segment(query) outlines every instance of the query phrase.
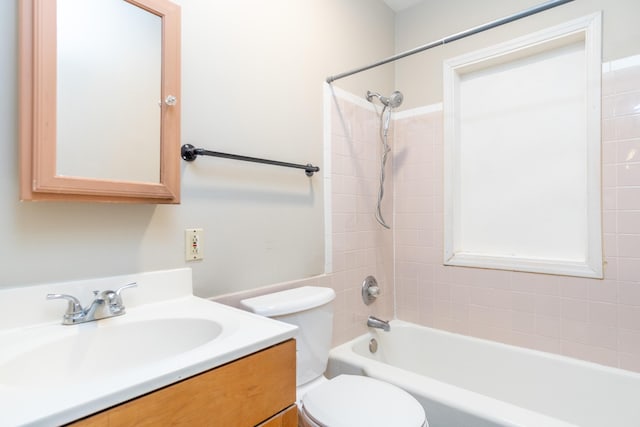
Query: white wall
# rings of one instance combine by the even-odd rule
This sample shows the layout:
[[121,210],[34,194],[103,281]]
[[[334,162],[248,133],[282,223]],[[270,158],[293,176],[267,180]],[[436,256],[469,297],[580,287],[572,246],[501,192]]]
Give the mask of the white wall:
[[[0,83],[3,88],[0,107],[0,288],[121,274],[185,266],[193,267],[196,293],[207,297],[322,273],[324,249],[323,240],[322,175],[309,179],[300,171],[206,157],[182,166],[182,204],[177,206],[18,202],[17,131],[17,0],[0,2]],[[182,98],[182,141],[213,150],[322,166],[322,84],[326,76],[393,54],[394,13],[381,2],[368,0],[297,0],[208,2],[199,0],[179,0],[182,10]],[[354,93],[364,93],[368,89],[389,92],[394,77],[392,65],[338,83]],[[184,262],[184,228],[200,227],[205,229],[205,261],[194,263]]]
[[[609,61],[637,54],[639,50],[640,30],[637,19],[640,14],[640,3],[636,0],[578,0],[464,39],[420,53],[396,62],[396,87],[405,93],[404,109],[442,101],[442,60],[495,44],[601,10],[603,11],[603,61]],[[427,0],[415,6],[399,12],[396,19],[396,50],[400,52],[419,46],[540,4],[541,0],[492,0],[488,1],[454,0],[443,1]]]

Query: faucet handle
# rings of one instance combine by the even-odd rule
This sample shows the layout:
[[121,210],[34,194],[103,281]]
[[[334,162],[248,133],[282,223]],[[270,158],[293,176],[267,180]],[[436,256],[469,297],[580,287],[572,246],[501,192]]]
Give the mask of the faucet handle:
[[46,297],[47,300],[59,299],[63,299],[68,301],[67,310],[65,314],[65,317],[78,314],[83,312],[83,309],[79,300],[71,295],[63,294],[47,294]]
[[125,307],[121,296],[121,292],[125,289],[133,287],[137,287],[137,282],[133,282],[122,286],[115,291],[103,291],[103,296],[107,302],[109,309],[113,315],[119,315],[125,313]]
[[361,289],[361,293],[362,299],[365,305],[369,305],[375,301],[377,297],[381,295],[380,288],[377,281],[374,276],[367,276],[363,282]]
[[133,282],[122,286],[116,290],[116,295],[118,295],[119,296],[123,290],[128,288],[137,287],[137,283],[135,282]]

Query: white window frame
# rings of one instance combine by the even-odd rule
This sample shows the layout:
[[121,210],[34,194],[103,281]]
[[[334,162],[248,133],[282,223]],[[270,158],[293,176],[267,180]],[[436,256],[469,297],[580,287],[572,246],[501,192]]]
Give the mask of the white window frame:
[[[601,214],[601,66],[601,13],[599,12],[575,20],[491,47],[467,54],[445,61],[444,66],[444,225],[444,265],[501,269],[596,278],[603,278]],[[460,127],[460,105],[465,96],[461,79],[465,74],[480,70],[491,72],[492,68],[518,59],[561,47],[583,40],[585,62],[586,84],[584,88],[586,111],[580,111],[585,117],[586,182],[574,191],[586,192],[586,218],[581,218],[586,224],[583,259],[562,259],[552,256],[529,256],[493,248],[469,250],[465,248],[465,243],[460,224],[461,208],[467,195],[461,188],[460,170],[462,145]],[[544,179],[544,171],[540,171],[540,179]]]

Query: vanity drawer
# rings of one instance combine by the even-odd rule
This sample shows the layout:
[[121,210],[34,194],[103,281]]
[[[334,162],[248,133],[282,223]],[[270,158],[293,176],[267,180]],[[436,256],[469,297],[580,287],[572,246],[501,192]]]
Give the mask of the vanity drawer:
[[70,424],[74,427],[159,426],[206,426],[237,427],[263,425],[271,427],[289,426],[295,411],[296,385],[296,365],[295,340],[290,340],[174,384]]
[[298,427],[298,418],[297,405],[293,404],[288,408],[264,422],[258,425],[257,427]]

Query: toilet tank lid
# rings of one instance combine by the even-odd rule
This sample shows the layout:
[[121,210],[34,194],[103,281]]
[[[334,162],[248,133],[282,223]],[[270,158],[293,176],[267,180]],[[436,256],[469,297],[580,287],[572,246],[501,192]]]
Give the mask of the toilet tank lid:
[[332,288],[309,286],[306,286],[263,295],[256,297],[245,299],[240,301],[241,305],[254,313],[268,317],[290,314],[318,307],[330,302],[335,298],[335,292]]

